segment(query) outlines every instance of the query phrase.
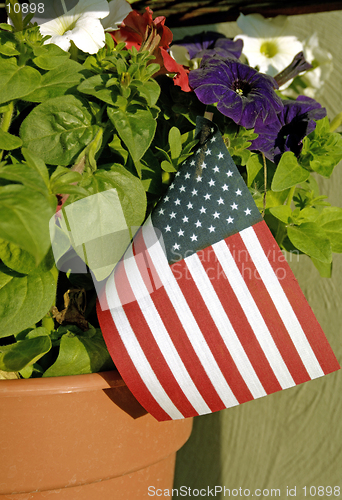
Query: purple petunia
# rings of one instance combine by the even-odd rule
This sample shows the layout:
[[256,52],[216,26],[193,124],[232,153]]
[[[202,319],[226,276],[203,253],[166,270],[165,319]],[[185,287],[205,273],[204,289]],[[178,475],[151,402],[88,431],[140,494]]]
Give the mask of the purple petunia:
[[205,104],[212,104],[217,103],[217,109],[223,114],[229,117],[237,124],[247,128],[252,128],[258,123],[268,124],[275,120],[279,111],[283,108],[282,99],[276,94],[274,89],[278,87],[276,81],[268,75],[264,75],[249,66],[236,61],[219,58],[210,58],[198,69],[191,71],[189,75],[189,82],[199,100]]
[[210,32],[205,32],[192,36],[187,36],[180,42],[174,42],[175,45],[179,45],[185,47],[189,53],[190,59],[201,58],[204,56],[213,56],[217,55],[226,58],[238,59],[241,55],[243,46],[243,41],[241,40],[234,41],[227,38],[218,32]]
[[311,98],[304,96],[298,96],[296,100],[283,100],[284,108],[278,113],[277,118],[272,124],[258,123],[255,128],[255,132],[259,135],[252,143],[249,149],[263,152],[267,158],[277,164],[280,160],[282,154],[286,151],[292,151],[298,158],[302,149],[302,142],[305,136],[309,135],[315,128],[316,124],[314,120],[318,120],[326,116],[326,110],[318,102]]

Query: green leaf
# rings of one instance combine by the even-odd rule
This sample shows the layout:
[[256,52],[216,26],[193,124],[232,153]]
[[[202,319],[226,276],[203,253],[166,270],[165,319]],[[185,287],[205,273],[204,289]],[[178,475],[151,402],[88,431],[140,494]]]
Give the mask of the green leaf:
[[58,46],[54,44],[47,44],[47,45],[36,47],[34,49],[35,58],[32,59],[35,65],[44,70],[50,70],[54,69],[62,64],[64,64],[68,61],[70,57],[70,53],[65,51]]
[[108,88],[106,85],[113,77],[109,74],[100,74],[91,77],[83,81],[78,87],[78,91],[88,95],[92,95],[105,102],[111,105],[120,105],[118,100],[121,96],[120,91],[118,86],[112,86]]
[[138,90],[140,95],[145,98],[148,106],[153,106],[157,103],[161,90],[159,85],[156,80],[153,79],[146,82],[142,82],[137,80],[131,83],[131,87],[136,87]]
[[68,327],[68,332],[64,334],[61,338],[59,353],[57,360],[52,366],[45,371],[42,377],[61,376],[92,373],[114,368],[113,364],[100,331],[93,329],[89,332],[93,333],[92,337],[86,332],[80,332],[74,333],[76,329],[72,327]]
[[19,273],[28,274],[36,270],[36,262],[34,257],[26,251],[17,246],[12,243],[8,242],[4,240],[0,240],[0,258],[4,263],[8,267],[18,272]]
[[12,58],[7,60],[0,59],[0,104],[17,99],[23,98],[34,90],[41,84],[41,76],[38,70],[28,66],[17,66],[16,59]]
[[288,224],[290,220],[292,213],[292,211],[290,207],[286,205],[282,205],[278,206],[272,207],[269,210],[272,215],[278,219],[286,224]]
[[2,29],[0,31],[0,54],[2,54],[8,57],[12,57],[20,54],[20,51],[17,50],[17,43],[14,34],[8,32],[2,31],[4,25],[1,25]]
[[287,233],[290,240],[294,246],[307,255],[324,263],[330,263],[332,260],[332,254],[329,240],[324,232],[316,222],[307,222],[297,226],[291,226],[287,228]]
[[162,170],[167,172],[171,172],[173,173],[177,171],[173,164],[167,161],[162,161],[161,166]]
[[27,366],[33,364],[51,349],[52,344],[49,336],[43,335],[45,336],[38,336],[34,338],[23,340],[11,345],[10,349],[6,349],[6,351],[1,353],[1,345],[0,348],[0,370],[12,372],[16,372],[21,370]]
[[1,324],[0,337],[5,337],[20,332],[41,320],[44,315],[48,312],[54,300],[56,292],[56,283],[52,273],[50,271],[37,273],[26,276],[19,275],[6,269],[0,267],[0,318]]
[[56,204],[56,200],[53,196],[53,203],[45,196],[37,191],[21,185],[7,185],[0,188],[0,230],[1,238],[16,245],[25,250],[34,256],[37,264],[44,258],[50,246],[49,225],[49,221],[55,212]]
[[4,131],[0,128],[0,150],[4,150],[7,151],[16,149],[22,146],[22,142],[20,138],[9,133]]
[[256,154],[252,154],[249,158],[246,164],[247,174],[247,183],[248,187],[251,187],[253,182],[255,178],[259,172],[263,167],[263,163],[261,155]]
[[93,124],[93,117],[88,109],[86,101],[71,95],[64,96],[50,99],[34,108],[23,122],[20,129],[20,136],[23,140],[24,146],[37,155],[47,164],[67,166],[73,163],[73,162],[81,152],[94,138],[99,128],[97,125]]
[[316,259],[312,258],[311,259],[316,268],[319,272],[321,277],[326,278],[331,278],[332,272],[332,263],[324,263]]
[[128,149],[132,157],[134,162],[138,162],[142,157],[149,147],[155,134],[157,123],[150,110],[145,109],[137,105],[133,104],[128,106],[126,110],[112,108],[108,108],[107,112],[110,119],[114,125],[118,134]]
[[19,164],[21,163],[5,166],[0,168],[0,178],[6,179],[16,183],[20,183],[35,191],[39,192],[46,196],[50,195],[49,194],[48,189],[40,173],[35,170],[31,168],[26,164]]
[[329,239],[331,244],[332,250],[334,252],[342,253],[342,208],[338,207],[326,207],[321,213],[317,219],[317,223],[323,230]]
[[170,147],[172,160],[173,160],[179,157],[181,153],[182,149],[181,133],[177,127],[172,127],[169,132],[168,139]]
[[49,173],[44,161],[40,158],[25,148],[22,148],[22,153],[27,163],[27,165],[38,172],[43,179],[47,187],[49,184]]
[[[65,62],[54,69],[47,72],[42,76],[41,82],[38,88],[24,97],[24,101],[35,102],[44,102],[50,99],[74,92],[83,79],[91,73],[87,70],[85,70],[83,66],[75,61],[67,59]],[[46,46],[53,46],[50,44]]]
[[273,178],[271,187],[273,191],[277,192],[282,191],[295,185],[306,180],[309,176],[310,172],[300,166],[293,152],[287,151],[282,156],[275,173]]

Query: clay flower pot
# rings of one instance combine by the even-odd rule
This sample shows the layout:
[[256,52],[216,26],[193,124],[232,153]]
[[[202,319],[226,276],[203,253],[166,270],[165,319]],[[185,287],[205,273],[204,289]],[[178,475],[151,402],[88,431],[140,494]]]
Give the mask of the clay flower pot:
[[1,427],[0,436],[0,500],[35,500],[52,497],[61,500],[138,500],[148,497],[148,486],[172,489],[176,451],[185,443],[191,433],[192,419],[165,422],[159,423],[140,406],[116,371],[84,375],[21,380],[2,380],[0,384]]

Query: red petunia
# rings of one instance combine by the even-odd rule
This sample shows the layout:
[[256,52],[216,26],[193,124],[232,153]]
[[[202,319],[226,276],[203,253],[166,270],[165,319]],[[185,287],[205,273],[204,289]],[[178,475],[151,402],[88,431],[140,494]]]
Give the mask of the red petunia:
[[154,76],[165,74],[175,74],[174,78],[174,83],[182,88],[182,90],[187,92],[191,90],[188,81],[188,71],[171,57],[168,50],[173,37],[171,30],[165,26],[165,16],[160,16],[153,20],[153,11],[148,7],[146,7],[145,13],[141,14],[133,10],[127,16],[118,30],[112,32],[111,35],[116,43],[125,42],[128,50],[134,46],[137,50],[147,50],[150,54],[156,56],[152,62],[160,65],[160,69]]

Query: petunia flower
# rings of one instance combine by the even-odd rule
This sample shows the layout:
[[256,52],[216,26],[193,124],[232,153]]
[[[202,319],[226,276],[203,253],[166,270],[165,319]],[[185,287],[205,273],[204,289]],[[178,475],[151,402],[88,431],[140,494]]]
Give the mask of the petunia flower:
[[125,0],[108,0],[109,4],[109,9],[110,13],[107,17],[101,20],[101,22],[106,32],[107,31],[111,31],[117,29],[126,17],[132,10],[131,5]]
[[180,86],[183,91],[190,91],[188,80],[187,72],[183,67],[175,61],[169,53],[169,47],[173,37],[171,30],[165,26],[165,16],[159,16],[153,20],[153,11],[147,6],[144,14],[140,14],[133,9],[126,18],[118,30],[111,32],[112,37],[117,43],[121,42],[125,42],[128,49],[134,47],[138,50],[145,50],[155,57],[153,63],[159,64],[160,69],[154,76],[165,74],[174,74],[173,80],[175,84]]
[[304,42],[304,51],[306,59],[312,64],[313,68],[300,77],[307,87],[303,90],[304,95],[311,97],[317,96],[323,88],[324,83],[329,77],[333,68],[332,55],[326,50],[322,49],[319,45],[317,34],[315,33]]
[[201,68],[189,72],[189,82],[201,102],[205,104],[212,104],[217,103],[217,109],[223,114],[229,117],[236,123],[246,128],[253,128],[257,122],[270,123],[276,119],[276,115],[282,108],[282,99],[276,94],[274,89],[278,87],[276,82],[272,77],[262,74],[250,67],[237,61],[227,60],[219,58],[207,59]]
[[223,34],[209,31],[191,36],[187,36],[181,41],[174,42],[170,49],[171,54],[177,62],[193,69],[197,69],[202,58],[205,57],[219,56],[237,60],[241,55],[243,43],[242,40],[234,41],[225,37]]
[[[94,54],[105,45],[105,30],[104,26],[108,26],[108,29],[115,24],[121,23],[127,12],[127,2],[124,0],[113,0],[109,5],[107,0],[80,0],[71,2],[72,8],[67,10],[65,0],[52,0],[50,3],[45,5],[44,13],[33,18],[31,22],[38,22],[40,31],[43,36],[49,35],[51,37],[45,43],[54,43],[66,51],[68,51],[73,41],[76,47],[87,53]],[[100,21],[104,19],[104,25]]]
[[302,142],[305,136],[309,135],[315,128],[316,124],[314,120],[318,120],[326,116],[326,110],[316,101],[306,96],[301,95],[295,100],[283,100],[284,107],[278,114],[276,120],[269,124],[259,122],[256,126],[254,131],[260,135],[253,141],[249,149],[263,152],[267,158],[277,164],[285,151],[292,151],[298,158],[302,149]]
[[265,19],[259,14],[255,14],[245,15],[241,14],[237,20],[237,24],[244,33],[235,37],[235,40],[239,39],[243,40],[243,53],[247,58],[251,67],[258,67],[261,72],[274,76],[290,64],[296,54],[303,51],[303,44],[294,36],[287,36],[286,23],[287,20],[285,16],[278,16],[272,19]]

